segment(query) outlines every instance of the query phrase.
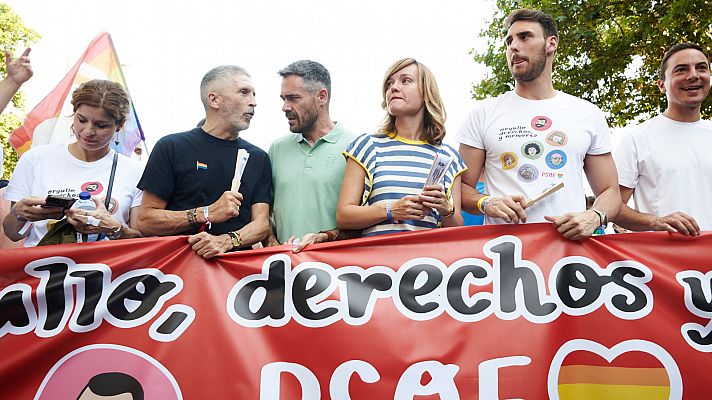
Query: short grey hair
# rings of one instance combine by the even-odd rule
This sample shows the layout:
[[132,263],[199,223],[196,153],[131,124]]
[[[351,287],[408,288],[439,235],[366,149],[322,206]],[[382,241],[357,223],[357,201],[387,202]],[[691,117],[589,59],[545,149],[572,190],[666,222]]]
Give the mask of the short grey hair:
[[201,80],[200,89],[200,97],[205,109],[208,110],[208,93],[214,89],[219,84],[223,81],[236,75],[242,75],[250,77],[249,73],[244,68],[234,65],[223,65],[214,68],[207,72]]
[[331,81],[329,71],[321,64],[317,62],[309,60],[300,60],[292,63],[286,67],[278,71],[279,75],[284,78],[291,75],[296,75],[303,78],[305,88],[312,94],[323,88],[327,89],[329,101],[331,98]]

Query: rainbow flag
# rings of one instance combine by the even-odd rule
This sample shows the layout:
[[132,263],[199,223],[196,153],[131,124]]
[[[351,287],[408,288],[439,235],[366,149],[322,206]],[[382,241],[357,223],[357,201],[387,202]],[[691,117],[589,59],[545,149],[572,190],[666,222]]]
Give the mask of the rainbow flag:
[[[70,102],[71,98],[70,93],[81,83],[94,79],[107,79],[121,84],[128,94],[128,89],[110,34],[105,32],[95,37],[79,60],[57,86],[34,108],[29,112],[22,125],[10,135],[9,140],[12,146],[20,156],[26,151],[35,146],[52,143],[65,143],[73,141],[70,130],[73,111]],[[111,146],[120,153],[129,156],[138,142],[145,139],[132,101],[131,100],[129,115],[123,128],[118,135],[119,144],[115,145],[112,139]]]

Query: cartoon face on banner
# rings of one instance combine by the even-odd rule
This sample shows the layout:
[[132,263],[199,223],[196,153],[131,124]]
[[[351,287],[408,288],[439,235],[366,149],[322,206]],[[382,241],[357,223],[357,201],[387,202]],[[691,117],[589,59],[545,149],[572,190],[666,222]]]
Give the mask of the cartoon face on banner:
[[106,344],[95,344],[76,349],[59,360],[49,371],[39,388],[35,400],[75,399],[81,400],[109,398],[113,399],[130,400],[148,399],[155,400],[182,400],[181,390],[172,374],[159,362],[145,353],[125,346]]

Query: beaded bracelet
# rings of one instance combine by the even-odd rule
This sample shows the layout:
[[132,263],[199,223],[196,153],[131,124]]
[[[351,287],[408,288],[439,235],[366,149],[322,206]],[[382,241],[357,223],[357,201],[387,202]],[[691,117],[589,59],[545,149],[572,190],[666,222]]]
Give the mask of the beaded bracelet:
[[392,220],[393,218],[391,207],[391,202],[388,202],[386,205],[386,215],[388,220]]
[[192,209],[186,210],[187,216],[188,221],[190,226],[193,227],[197,225],[198,224],[196,220],[197,211],[196,207]]

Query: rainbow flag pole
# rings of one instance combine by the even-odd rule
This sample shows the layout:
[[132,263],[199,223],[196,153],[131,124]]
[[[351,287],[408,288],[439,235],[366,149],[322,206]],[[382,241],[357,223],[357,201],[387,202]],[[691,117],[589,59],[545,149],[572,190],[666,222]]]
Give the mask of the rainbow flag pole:
[[[69,93],[82,83],[92,79],[106,79],[119,83],[130,94],[110,34],[105,31],[94,38],[81,57],[59,84],[34,108],[28,114],[22,125],[11,134],[9,140],[11,144],[20,156],[31,147],[51,143],[66,143],[72,141],[70,130],[71,118],[66,117],[73,113],[71,106]],[[133,102],[131,100],[129,115],[123,128],[118,135],[119,144],[113,147],[122,154],[129,156],[137,144],[145,139]]]

